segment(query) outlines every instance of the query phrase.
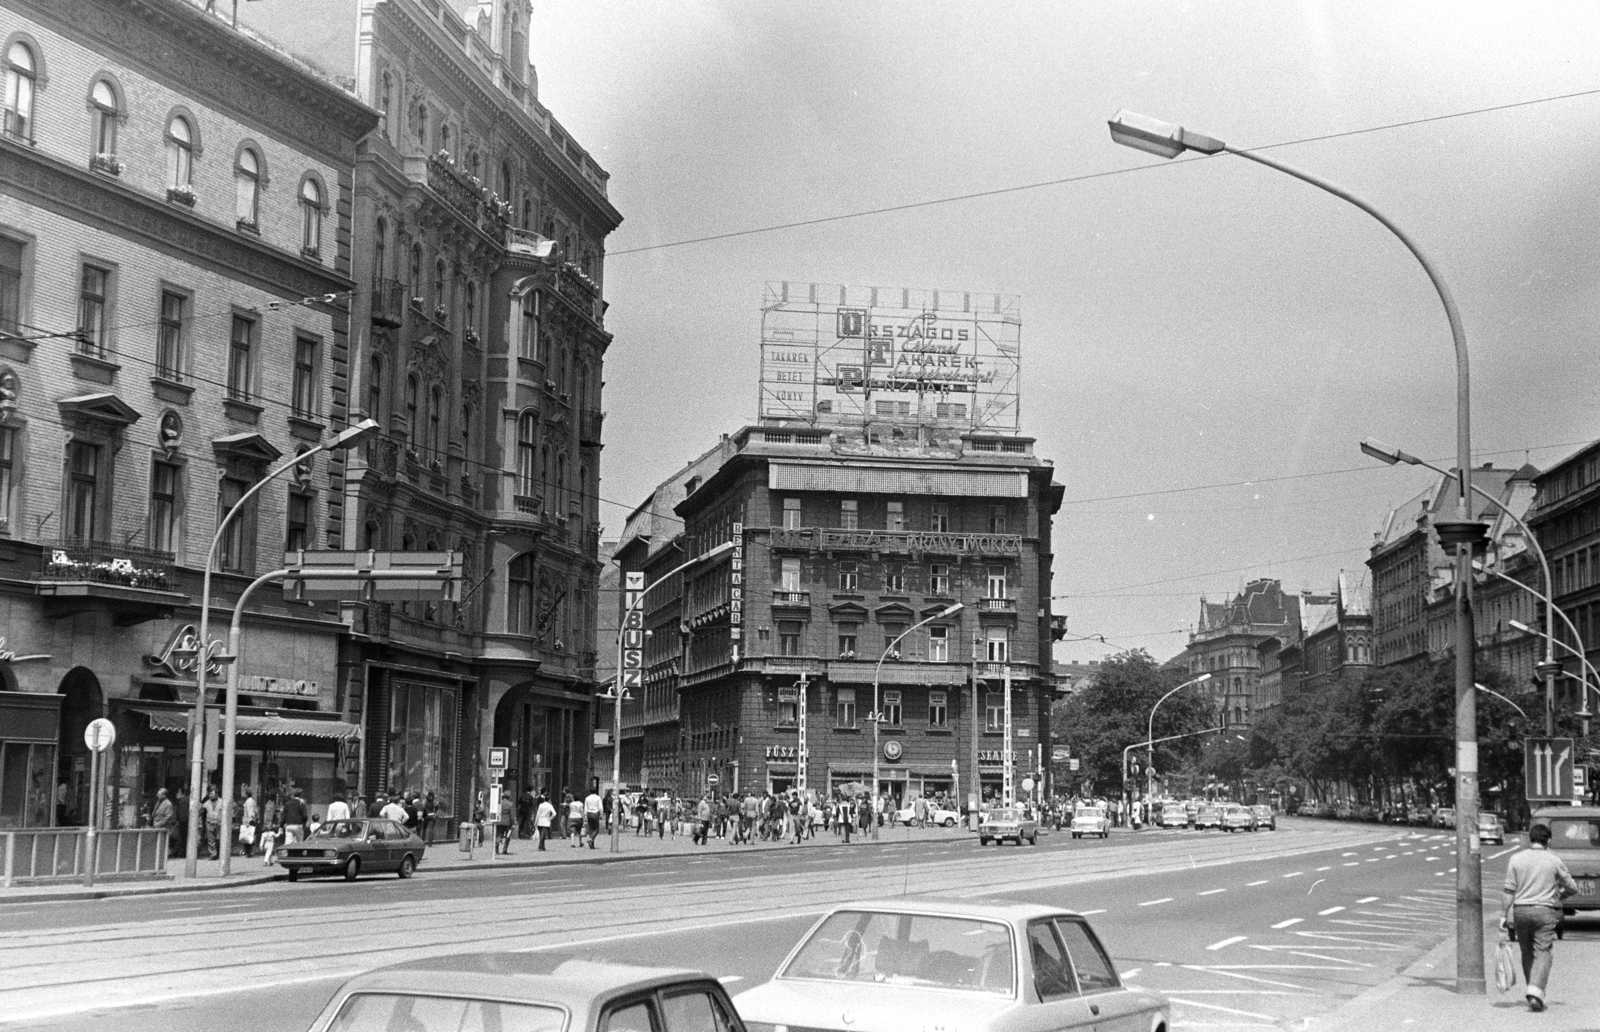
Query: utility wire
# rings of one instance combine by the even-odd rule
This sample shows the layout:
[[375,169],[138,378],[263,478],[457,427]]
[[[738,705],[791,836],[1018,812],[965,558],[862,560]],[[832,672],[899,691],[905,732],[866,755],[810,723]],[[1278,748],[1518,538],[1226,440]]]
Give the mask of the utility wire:
[[[608,258],[800,228],[1040,189],[1167,167],[1189,161],[1204,161],[1209,155],[1160,164],[1139,165],[957,195],[708,235],[680,240],[609,251]],[[1256,146],[1251,150],[1269,150],[1393,130],[1600,94],[1599,88],[1478,108]]]

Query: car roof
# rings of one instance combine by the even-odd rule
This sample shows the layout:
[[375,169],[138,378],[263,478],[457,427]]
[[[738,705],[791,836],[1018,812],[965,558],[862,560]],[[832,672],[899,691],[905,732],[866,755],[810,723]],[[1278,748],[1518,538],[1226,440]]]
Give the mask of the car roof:
[[689,980],[715,980],[711,975],[692,969],[647,967],[572,959],[541,952],[478,953],[442,955],[403,962],[358,975],[347,981],[341,992],[447,992],[562,1006],[578,1013],[587,1009],[598,994],[622,994]]
[[1533,811],[1532,818],[1536,820],[1565,817],[1590,818],[1600,817],[1600,806],[1584,806],[1551,806],[1539,808]]
[[831,912],[848,911],[867,911],[976,918],[1021,923],[1038,918],[1063,915],[1082,916],[1070,908],[1018,902],[969,902],[934,896],[921,896],[913,894],[889,899],[865,900],[837,905]]

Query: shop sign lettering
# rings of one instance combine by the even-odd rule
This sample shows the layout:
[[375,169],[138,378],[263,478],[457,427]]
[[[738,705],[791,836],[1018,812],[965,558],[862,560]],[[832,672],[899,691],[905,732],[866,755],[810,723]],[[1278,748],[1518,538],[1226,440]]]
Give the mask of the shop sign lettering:
[[247,685],[242,689],[248,694],[257,694],[280,695],[307,698],[316,698],[319,693],[319,683],[311,680],[283,678],[254,675],[247,679]]
[[770,745],[765,748],[766,760],[771,761],[795,761],[798,757],[798,746]]
[[[195,624],[184,624],[177,628],[160,654],[143,656],[146,665],[159,675],[179,680],[194,680],[200,654],[199,634]],[[207,664],[206,669],[208,678],[221,678],[224,674],[224,665],[221,657],[225,647],[221,639],[213,639],[205,651]]]
[[0,662],[18,663],[23,662],[50,659],[49,655],[44,654],[20,655],[8,648],[5,636],[0,636]]

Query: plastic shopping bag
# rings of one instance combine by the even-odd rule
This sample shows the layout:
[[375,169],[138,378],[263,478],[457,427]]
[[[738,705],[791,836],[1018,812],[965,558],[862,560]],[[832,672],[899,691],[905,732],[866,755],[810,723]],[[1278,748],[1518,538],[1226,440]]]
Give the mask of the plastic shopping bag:
[[1497,945],[1495,964],[1495,979],[1498,990],[1502,993],[1510,991],[1517,983],[1517,975],[1518,959],[1516,947],[1509,939],[1502,939]]

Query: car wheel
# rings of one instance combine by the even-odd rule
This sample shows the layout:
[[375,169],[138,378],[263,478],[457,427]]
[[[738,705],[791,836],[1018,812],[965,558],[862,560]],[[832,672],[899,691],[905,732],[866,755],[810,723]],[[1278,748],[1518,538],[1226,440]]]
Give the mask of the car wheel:
[[989,843],[989,838],[984,836],[980,836],[980,846],[987,846]]
[[298,870],[292,868],[288,871],[287,878],[288,882],[294,882],[298,881],[299,874]]
[[403,858],[397,870],[398,877],[402,879],[410,878],[413,874],[416,867],[416,863],[412,855],[406,854]]
[[951,828],[955,826],[955,820],[952,818],[946,818],[941,825],[946,828]]
[[353,881],[357,878],[360,868],[360,860],[358,856],[352,855],[347,860],[343,868],[343,876],[346,881]]
[[1038,834],[1036,830],[1034,833],[1030,835],[1029,842],[1030,845],[1037,845]]

